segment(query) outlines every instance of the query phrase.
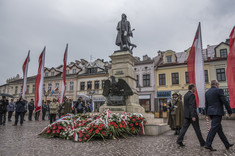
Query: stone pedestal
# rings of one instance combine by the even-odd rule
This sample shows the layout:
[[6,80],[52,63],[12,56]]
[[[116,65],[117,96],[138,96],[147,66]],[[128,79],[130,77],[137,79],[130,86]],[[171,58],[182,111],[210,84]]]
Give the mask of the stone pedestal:
[[139,97],[136,90],[136,75],[134,69],[135,58],[133,57],[129,51],[117,51],[119,52],[114,52],[114,54],[109,57],[112,59],[112,67],[109,72],[109,76],[114,76],[116,79],[117,82],[119,77],[123,79],[128,83],[134,94],[131,97],[130,95],[126,101],[126,106],[107,106],[106,102],[103,106],[100,107],[99,111],[101,112],[106,109],[110,109],[113,112],[124,112],[143,113],[145,112],[143,107],[139,105]]

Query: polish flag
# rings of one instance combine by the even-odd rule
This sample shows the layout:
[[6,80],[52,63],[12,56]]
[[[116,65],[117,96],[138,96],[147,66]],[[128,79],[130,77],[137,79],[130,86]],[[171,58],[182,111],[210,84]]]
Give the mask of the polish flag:
[[63,101],[65,93],[65,89],[66,75],[67,60],[67,59],[68,43],[66,46],[66,47],[63,60],[63,65],[64,63],[63,67],[62,80],[63,78],[61,92],[60,103],[60,105]]
[[231,108],[235,108],[235,26],[234,26],[231,32],[230,37],[230,41],[229,54],[227,58],[227,71],[226,69],[227,80],[229,92],[230,102],[230,106]]
[[45,55],[46,47],[45,46],[42,52],[39,57],[39,62],[38,60],[39,64],[38,73],[36,78],[35,87],[35,108],[36,106],[35,112],[39,111],[41,109],[42,103],[43,90],[44,74],[45,57]]
[[199,23],[195,37],[187,60],[187,66],[188,70],[189,82],[195,84],[196,88],[195,95],[197,104],[197,108],[198,107],[202,108],[205,107],[205,78],[204,67],[204,63],[202,50],[202,41],[201,32],[201,28],[200,21]]
[[27,81],[27,77],[28,69],[28,65],[30,61],[30,51],[28,51],[28,54],[26,58],[22,67],[23,73],[23,79],[22,94],[22,98],[25,99],[26,89],[27,85],[26,87]]

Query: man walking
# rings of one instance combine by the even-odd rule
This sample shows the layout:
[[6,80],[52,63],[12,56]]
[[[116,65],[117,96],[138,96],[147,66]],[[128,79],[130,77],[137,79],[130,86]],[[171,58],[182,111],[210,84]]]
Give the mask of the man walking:
[[190,84],[188,87],[188,89],[189,91],[185,94],[184,99],[184,124],[181,130],[177,140],[177,144],[179,144],[182,148],[182,146],[186,146],[182,143],[183,141],[183,139],[187,131],[187,130],[191,123],[194,129],[201,146],[204,146],[205,144],[205,142],[202,136],[199,124],[199,121],[196,109],[196,101],[194,93],[196,89],[194,84]]
[[224,110],[223,105],[224,105],[228,112],[229,116],[231,116],[232,112],[232,111],[228,102],[225,97],[224,93],[222,89],[219,89],[219,84],[217,80],[213,80],[211,83],[211,87],[206,93],[206,103],[205,112],[208,118],[211,119],[211,128],[208,134],[205,147],[206,149],[210,149],[212,151],[216,151],[216,149],[213,149],[211,145],[216,134],[217,133],[227,149],[234,145],[229,143],[225,135],[224,135],[221,123],[222,117],[224,114]]
[[32,121],[32,117],[34,109],[35,105],[34,107],[34,102],[32,98],[28,105],[29,114],[28,119],[30,121]]
[[11,101],[7,107],[8,115],[8,121],[12,121],[11,118],[13,113],[15,109],[15,104],[13,99],[11,99]]

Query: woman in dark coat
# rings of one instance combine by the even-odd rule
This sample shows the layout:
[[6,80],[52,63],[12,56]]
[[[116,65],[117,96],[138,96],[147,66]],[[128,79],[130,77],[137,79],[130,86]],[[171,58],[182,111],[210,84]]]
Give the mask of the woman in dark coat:
[[18,120],[20,115],[20,123],[22,127],[24,119],[25,107],[25,102],[23,98],[22,99],[22,95],[16,103],[16,107],[15,118],[15,124],[13,124],[13,126],[17,126]]

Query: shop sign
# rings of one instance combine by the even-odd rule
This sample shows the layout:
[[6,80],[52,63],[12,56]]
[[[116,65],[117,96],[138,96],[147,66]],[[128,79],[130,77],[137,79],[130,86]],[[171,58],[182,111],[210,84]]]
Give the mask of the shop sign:
[[159,98],[164,97],[169,98],[167,97],[171,97],[171,91],[158,91],[157,94],[158,99]]

